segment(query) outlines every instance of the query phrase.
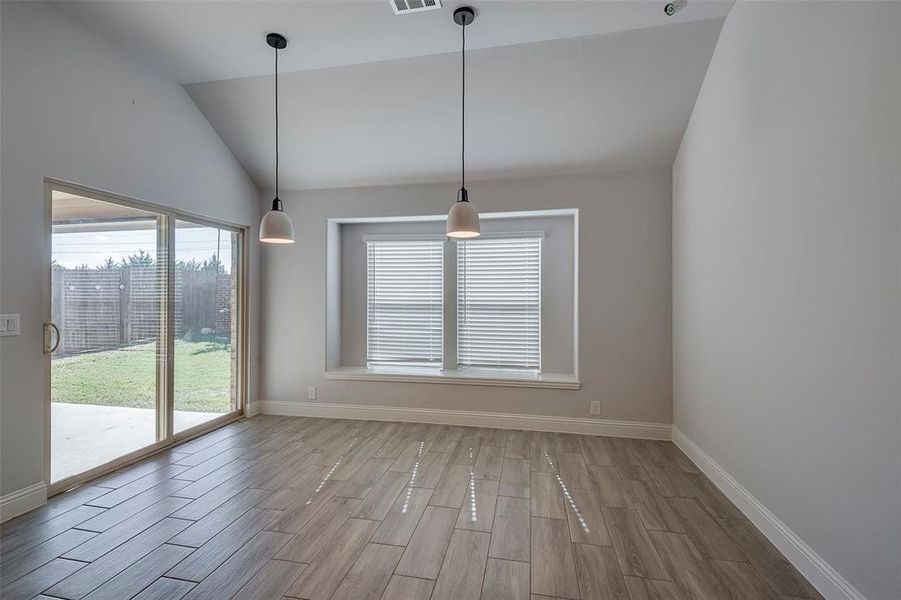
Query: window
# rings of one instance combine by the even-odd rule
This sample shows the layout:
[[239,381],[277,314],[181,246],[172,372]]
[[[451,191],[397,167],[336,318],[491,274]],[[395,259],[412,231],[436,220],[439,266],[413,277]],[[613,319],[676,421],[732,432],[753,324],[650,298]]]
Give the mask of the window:
[[443,354],[443,242],[436,240],[370,240],[366,242],[367,252],[367,367],[377,367],[381,365],[442,367]]
[[541,236],[530,237],[483,239],[457,242],[457,340],[458,366],[468,368],[515,369],[539,372],[541,368]]
[[578,210],[570,209],[483,214],[482,235],[476,239],[447,241],[445,215],[425,216],[342,217],[328,220],[326,244],[325,378],[332,380],[397,382],[566,389],[579,389]]

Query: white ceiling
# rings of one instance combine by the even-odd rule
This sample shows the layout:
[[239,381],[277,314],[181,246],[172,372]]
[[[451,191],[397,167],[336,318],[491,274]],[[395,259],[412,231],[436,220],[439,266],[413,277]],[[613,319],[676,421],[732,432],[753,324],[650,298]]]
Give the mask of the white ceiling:
[[[453,180],[459,176],[460,128],[460,28],[450,20],[456,1],[436,11],[396,16],[386,0],[330,2],[129,2],[85,1],[56,3],[66,12],[179,80],[260,189],[273,188],[273,125],[272,52],[263,40],[265,32],[278,29],[290,38],[289,47],[280,54],[281,188],[293,189]],[[476,2],[477,19],[467,32],[467,100],[467,173],[471,179],[578,172],[642,169],[672,165],[730,1],[693,1],[673,19],[663,15],[663,1],[482,1]]]
[[[472,179],[587,171],[639,169],[672,165],[722,23],[720,19],[616,34],[478,50],[467,54],[467,170]],[[443,181],[458,177],[460,144],[460,54],[454,53],[280,75],[281,187],[287,189]],[[272,76],[192,84],[186,89],[260,188],[272,188],[274,126]]]
[[[396,16],[387,0],[328,0],[148,1],[58,0],[54,4],[76,19],[137,54],[149,59],[180,83],[222,80],[269,74],[272,67],[272,50],[265,43],[265,33],[276,30],[289,38],[289,47],[279,58],[284,72],[321,68],[451,52],[459,47],[460,29],[452,20],[453,10],[466,2],[446,0],[442,9]],[[690,0],[689,5],[674,17],[667,17],[662,10],[666,0],[477,0],[471,3],[478,13],[475,23],[467,28],[469,48],[475,49],[585,36],[724,17],[733,3],[729,0]]]

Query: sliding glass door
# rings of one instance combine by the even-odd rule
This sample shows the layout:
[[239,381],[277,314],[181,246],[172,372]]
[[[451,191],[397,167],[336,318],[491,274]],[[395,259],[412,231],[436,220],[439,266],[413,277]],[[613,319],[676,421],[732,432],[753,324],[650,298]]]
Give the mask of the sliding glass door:
[[243,344],[243,229],[200,219],[140,203],[52,184],[48,186],[51,219],[50,312],[45,335],[48,355],[49,391],[49,479],[52,488],[68,487],[174,441],[241,414],[244,387]]
[[236,410],[238,405],[238,386],[237,351],[240,346],[239,305],[240,240],[237,232],[180,219],[175,222],[175,335],[174,370],[174,429],[176,433],[202,424]]
[[161,439],[158,422],[164,367],[164,340],[162,324],[164,320],[166,264],[163,239],[167,219],[163,215],[54,190],[52,197],[51,321],[58,332],[56,348],[51,357],[51,482],[62,481],[154,444]]

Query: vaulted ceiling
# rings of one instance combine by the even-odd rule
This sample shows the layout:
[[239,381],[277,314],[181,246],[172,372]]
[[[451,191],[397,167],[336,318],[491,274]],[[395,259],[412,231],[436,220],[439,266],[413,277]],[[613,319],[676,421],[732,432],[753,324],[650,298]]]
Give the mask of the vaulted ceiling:
[[[457,3],[429,12],[395,15],[387,0],[364,1],[110,2],[58,2],[60,9],[152,63],[184,87],[259,187],[270,188],[273,183],[273,50],[264,44],[264,33],[277,30],[289,38],[289,47],[280,54],[281,158],[282,188],[288,189],[451,180],[459,173],[460,29],[450,18]],[[672,19],[663,14],[663,1],[482,1],[474,3],[477,21],[467,29],[467,162],[472,178],[664,167],[673,161],[730,1],[693,1]]]

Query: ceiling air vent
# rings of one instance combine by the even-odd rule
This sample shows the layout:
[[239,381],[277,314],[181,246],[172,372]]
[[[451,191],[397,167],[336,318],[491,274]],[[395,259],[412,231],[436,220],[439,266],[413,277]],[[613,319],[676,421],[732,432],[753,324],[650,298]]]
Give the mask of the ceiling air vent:
[[440,0],[388,0],[396,14],[404,14],[429,10],[437,9],[441,8],[441,4]]

